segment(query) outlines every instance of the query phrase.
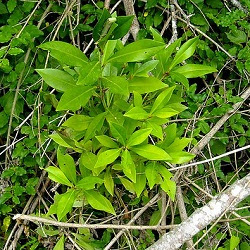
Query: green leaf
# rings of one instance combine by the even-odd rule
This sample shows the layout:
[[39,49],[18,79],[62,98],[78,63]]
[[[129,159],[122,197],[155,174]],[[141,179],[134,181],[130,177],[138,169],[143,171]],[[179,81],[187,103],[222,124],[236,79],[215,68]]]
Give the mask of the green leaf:
[[169,154],[172,158],[170,161],[171,163],[178,164],[182,164],[188,162],[194,158],[195,156],[196,155],[186,152],[181,151],[179,152],[168,152]]
[[181,74],[187,78],[193,78],[200,77],[213,72],[217,72],[217,70],[216,68],[204,65],[194,64],[187,64],[185,65],[180,67],[174,70],[174,72]]
[[84,141],[85,142],[86,142],[95,136],[95,132],[100,130],[103,125],[104,120],[105,118],[106,112],[102,112],[104,113],[101,113],[94,117],[90,124],[89,125],[89,126],[85,134]]
[[179,112],[171,108],[163,108],[159,110],[157,110],[152,114],[155,116],[161,118],[168,118],[173,116],[179,113]]
[[71,189],[66,192],[67,193],[62,194],[60,199],[57,205],[57,216],[59,221],[71,210],[76,199],[78,194],[76,190],[75,189]]
[[157,171],[157,167],[155,162],[151,162],[149,163],[148,163],[145,170],[145,174],[148,181],[149,187],[151,190],[157,182],[158,173]]
[[127,190],[131,192],[131,193],[135,193],[134,187],[134,183],[133,183],[125,178],[119,177],[120,180],[122,184],[125,188]]
[[171,160],[171,157],[162,149],[156,146],[148,144],[149,145],[143,145],[131,147],[131,150],[138,154],[138,155],[142,156],[147,159],[152,160]]
[[11,55],[15,55],[13,56],[18,55],[25,52],[20,48],[11,48],[8,50],[8,54]]
[[109,77],[104,77],[103,76],[102,81],[104,85],[104,86],[108,87],[112,93],[117,94],[119,94],[127,96],[129,93],[129,88],[128,90],[129,84],[128,82],[124,77],[120,76],[107,76]]
[[87,86],[73,86],[75,87],[70,90],[67,90],[62,96],[59,102],[56,110],[59,111],[66,110],[70,110],[75,111],[86,105],[91,96],[93,95],[95,87]]
[[96,184],[102,184],[103,182],[104,181],[100,178],[93,176],[88,176],[81,179],[81,180],[77,182],[76,187],[79,188],[83,189],[84,190],[89,190],[94,189]]
[[122,158],[121,162],[122,168],[124,173],[131,181],[136,182],[136,168],[132,158],[129,151],[126,148],[122,153],[121,160]]
[[164,149],[168,152],[175,152],[183,150],[192,140],[191,138],[184,138],[178,139],[180,138],[175,138],[174,142],[169,146]]
[[151,128],[152,130],[151,134],[155,136],[161,140],[163,140],[163,135],[162,126],[156,123],[151,119],[146,121],[146,126],[147,128]]
[[73,77],[69,74],[61,70],[55,69],[36,69],[36,70],[38,73],[48,85],[57,90],[62,91],[72,90],[76,86],[76,82]]
[[85,66],[88,61],[88,59],[84,53],[80,50],[74,46],[68,43],[59,41],[50,41],[52,42],[47,42],[39,46],[39,48],[50,51],[50,55],[59,61],[67,65],[72,66]]
[[54,250],[64,250],[64,235],[62,235],[60,239],[57,243],[53,249]]
[[164,40],[159,32],[155,29],[151,27],[149,28],[152,34],[155,41],[162,42],[164,43]]
[[17,4],[17,0],[8,0],[7,5],[8,10],[10,13],[13,12],[13,11],[15,8]]
[[63,136],[62,135],[58,133],[54,133],[54,134],[48,136],[52,139],[58,144],[61,146],[68,148],[75,148],[75,144],[73,140],[68,139],[67,137]]
[[163,75],[168,71],[170,64],[169,62],[172,54],[175,49],[180,46],[181,41],[181,37],[180,39],[178,39],[173,43],[169,45],[161,51],[156,55],[156,59],[159,60],[159,63],[156,68],[155,72],[155,76],[160,79],[165,76]]
[[181,83],[188,89],[189,89],[189,82],[187,78],[183,75],[175,71],[170,71],[170,75],[172,79],[176,82],[180,82]]
[[93,36],[94,41],[98,41],[98,40],[100,37],[103,30],[104,25],[107,19],[111,17],[110,13],[109,12],[106,8],[103,8],[103,11],[101,16],[98,20],[98,21],[93,30],[92,36]]
[[247,41],[247,37],[248,37],[246,33],[244,31],[237,29],[239,30],[233,30],[232,28],[231,33],[226,33],[228,39],[232,42],[236,44],[246,43]]
[[152,129],[151,128],[147,128],[145,129],[141,129],[133,133],[129,138],[127,144],[128,147],[133,146],[140,144],[146,140],[152,131]]
[[96,164],[95,164],[94,168],[96,168],[100,167],[105,166],[115,161],[118,157],[120,155],[121,149],[112,149],[105,151],[99,154],[97,160]]
[[115,212],[113,207],[109,200],[103,196],[98,192],[91,190],[87,191],[84,191],[85,196],[89,204],[95,209],[107,212],[112,214],[115,215]]
[[72,187],[73,185],[67,178],[63,172],[58,168],[51,166],[50,166],[45,169],[45,171],[49,172],[48,173],[48,177],[52,180],[61,184],[68,185],[66,186]]
[[88,116],[82,115],[73,115],[62,124],[63,127],[66,127],[71,128],[76,131],[83,131],[87,129],[90,123],[93,119],[93,118]]
[[60,148],[57,151],[57,157],[58,163],[60,168],[68,179],[73,183],[76,184],[76,169],[74,160],[69,154],[65,154],[65,155],[61,153]]
[[175,66],[180,63],[192,56],[195,51],[197,43],[198,43],[198,37],[196,37],[194,38],[189,40],[183,44],[176,54],[169,68],[170,71],[174,66]]
[[172,201],[176,200],[175,199],[176,189],[176,183],[173,181],[169,179],[164,179],[164,180],[160,185],[162,189],[166,192]]
[[165,133],[166,135],[164,140],[162,144],[161,144],[164,149],[165,149],[173,143],[176,137],[177,125],[178,124],[174,123],[169,125],[168,125],[166,129],[165,127]]
[[160,62],[157,60],[152,60],[150,61],[149,61],[143,64],[138,68],[134,74],[136,76],[146,77],[150,76],[147,74],[154,69],[157,65]]
[[114,38],[112,39],[117,39],[121,38],[125,36],[129,30],[132,24],[134,17],[135,16],[119,16],[117,17],[116,18],[116,22],[118,26],[117,26],[113,32]]
[[86,152],[82,153],[82,154],[80,158],[80,161],[83,166],[90,170],[93,170],[97,160],[97,156],[91,152]]
[[143,108],[136,106],[138,107],[134,107],[124,114],[124,116],[128,117],[135,120],[143,120],[148,118],[149,116],[149,115]]
[[139,197],[145,188],[146,184],[146,178],[144,173],[145,169],[143,164],[142,163],[137,167],[136,182],[134,183],[134,187],[137,197]]
[[110,171],[110,168],[108,168],[105,173],[104,176],[104,185],[108,192],[113,196],[114,194],[114,183],[112,175]]
[[157,97],[154,102],[154,103],[150,112],[152,114],[155,110],[163,108],[168,102],[170,99],[175,88],[175,86],[171,87],[170,87],[161,92]]
[[116,138],[122,145],[125,145],[126,137],[126,131],[124,127],[116,123],[111,123],[113,122],[109,123],[110,127],[111,133],[115,139]]
[[118,148],[118,146],[114,141],[113,139],[105,135],[99,135],[101,136],[96,136],[97,140],[104,146],[108,148]]
[[149,225],[151,226],[158,225],[159,222],[161,218],[161,214],[160,210],[156,210],[158,211],[154,211],[150,219]]
[[232,235],[230,239],[230,250],[234,250],[239,244],[240,242],[240,238],[236,236]]
[[94,85],[97,81],[98,79],[101,75],[101,66],[99,62],[100,61],[95,61],[87,64],[79,70],[79,76],[78,80],[76,84],[79,85]]
[[119,62],[123,63],[132,62],[137,62],[145,60],[151,57],[164,48],[164,43],[148,39],[144,39],[132,43],[126,46],[114,54],[108,61],[111,62]]
[[167,168],[159,164],[157,167],[159,172],[164,179],[164,180],[160,185],[163,190],[168,194],[172,201],[174,201],[175,197],[176,189],[176,184],[175,182],[171,180],[172,176],[172,175]]
[[108,40],[104,48],[102,59],[102,65],[106,64],[107,61],[113,53],[115,48],[117,44],[117,40]]
[[129,88],[130,92],[136,91],[137,92],[141,94],[152,92],[163,88],[168,86],[158,79],[154,77],[134,77],[133,79],[129,81]]

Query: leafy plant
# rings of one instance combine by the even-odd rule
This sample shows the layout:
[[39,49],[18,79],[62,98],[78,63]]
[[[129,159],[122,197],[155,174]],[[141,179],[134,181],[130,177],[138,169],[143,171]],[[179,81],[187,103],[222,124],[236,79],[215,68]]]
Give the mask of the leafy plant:
[[[40,48],[50,51],[52,56],[60,62],[62,69],[40,69],[36,70],[48,85],[63,93],[56,107],[57,111],[70,110],[75,113],[65,121],[57,132],[51,135],[52,139],[61,146],[57,149],[57,156],[59,167],[49,167],[45,169],[49,174],[49,178],[59,183],[69,187],[67,192],[56,196],[55,201],[48,214],[56,213],[59,221],[73,208],[75,200],[84,200],[94,208],[100,210],[115,214],[114,209],[110,201],[111,197],[103,195],[102,186],[103,184],[109,194],[113,197],[114,187],[121,182],[127,190],[139,197],[145,188],[147,180],[150,190],[157,184],[174,200],[176,185],[171,179],[172,175],[164,163],[180,164],[191,160],[193,155],[182,150],[191,142],[191,139],[184,138],[178,139],[176,124],[169,125],[163,130],[163,125],[167,123],[170,118],[177,115],[186,109],[179,94],[182,87],[176,83],[181,83],[188,89],[188,78],[197,77],[216,71],[213,67],[203,65],[187,64],[180,66],[179,64],[193,55],[199,38],[194,38],[184,43],[176,53],[176,49],[181,43],[180,39],[171,45],[166,47],[165,43],[157,39],[157,32],[152,29],[155,40],[147,39],[139,40],[124,46],[120,40],[107,40],[104,46],[102,35],[98,43],[99,47],[87,58],[78,48],[63,42],[49,42],[41,45]],[[71,68],[66,71],[62,70],[66,65]],[[65,153],[65,147],[72,155]],[[67,58],[65,53],[70,54]]]

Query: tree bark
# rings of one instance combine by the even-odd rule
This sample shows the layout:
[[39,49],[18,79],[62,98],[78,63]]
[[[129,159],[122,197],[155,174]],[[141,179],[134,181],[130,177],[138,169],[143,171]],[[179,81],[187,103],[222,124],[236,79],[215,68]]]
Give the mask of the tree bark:
[[207,204],[201,208],[197,209],[189,218],[180,224],[171,231],[162,236],[163,237],[147,249],[151,250],[160,250],[164,249],[173,250],[180,248],[185,242],[189,240],[195,235],[226,212],[232,210],[237,204],[250,195],[250,173],[248,175],[232,184],[230,187],[220,194],[216,196]]

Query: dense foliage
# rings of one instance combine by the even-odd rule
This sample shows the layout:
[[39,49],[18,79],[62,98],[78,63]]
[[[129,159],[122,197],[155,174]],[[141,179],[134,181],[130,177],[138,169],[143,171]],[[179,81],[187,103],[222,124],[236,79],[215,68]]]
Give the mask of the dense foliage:
[[[178,1],[180,9],[176,9],[178,39],[169,45],[172,35],[170,8],[166,1],[136,1],[134,6],[140,27],[136,42],[130,36],[124,47],[122,40],[130,28],[134,17],[126,14],[121,2],[111,14],[105,9],[103,1],[23,1],[9,0],[0,2],[0,67],[1,81],[0,114],[0,153],[1,165],[0,194],[0,248],[3,248],[11,232],[16,233],[11,217],[18,213],[32,213],[38,216],[77,223],[98,223],[109,220],[114,224],[124,224],[157,193],[166,192],[169,199],[166,209],[166,224],[178,224],[181,220],[175,201],[176,183],[173,179],[175,164],[185,163],[195,158],[189,151],[235,103],[241,101],[240,95],[249,84],[250,58],[248,37],[250,29],[246,10],[250,7],[248,1],[241,1],[243,10],[225,1],[204,0]],[[208,201],[207,193],[214,195],[238,178],[245,176],[249,159],[247,150],[204,164],[198,164],[196,171],[178,180],[183,189],[185,203],[188,215]],[[17,243],[17,249],[73,248],[71,239],[82,249],[103,249],[115,235],[113,230],[70,229],[31,223],[25,227]],[[248,144],[250,133],[246,103],[232,115],[195,161],[207,159]],[[211,249],[248,249],[248,226],[244,221],[227,218],[230,223],[221,221],[209,230],[199,233],[195,238],[199,250],[210,245]],[[144,249],[158,239],[162,232],[155,230],[130,230],[117,243],[116,248]],[[140,217],[138,225],[157,225],[162,218],[163,206],[160,199]],[[247,199],[237,212],[242,217],[248,216]],[[112,8],[116,1],[111,1]]]

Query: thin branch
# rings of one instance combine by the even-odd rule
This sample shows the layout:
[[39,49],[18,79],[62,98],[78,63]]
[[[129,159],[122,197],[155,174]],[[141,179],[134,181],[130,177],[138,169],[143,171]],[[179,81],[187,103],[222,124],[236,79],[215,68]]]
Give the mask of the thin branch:
[[235,153],[240,152],[249,148],[250,148],[250,145],[246,145],[246,146],[230,151],[215,157],[212,157],[212,158],[197,162],[195,162],[188,164],[177,167],[174,167],[170,169],[167,170],[172,171],[173,171],[181,169],[183,169],[194,166],[201,164],[202,164],[214,161],[215,160],[220,159],[224,157]]
[[27,220],[33,222],[38,222],[60,227],[75,228],[79,228],[98,229],[116,229],[135,230],[133,229],[140,230],[146,230],[148,229],[153,230],[170,229],[175,227],[177,225],[154,226],[150,226],[130,225],[125,225],[105,224],[86,224],[72,223],[60,222],[36,216],[24,215],[20,214],[16,214],[13,218],[13,220]]
[[[158,199],[159,198],[159,194],[156,194],[140,211],[129,221],[127,225],[129,226],[135,222],[144,212],[149,207],[155,203]],[[126,230],[127,229],[122,229],[110,242],[105,248],[104,250],[109,250],[113,245],[121,236]]]

